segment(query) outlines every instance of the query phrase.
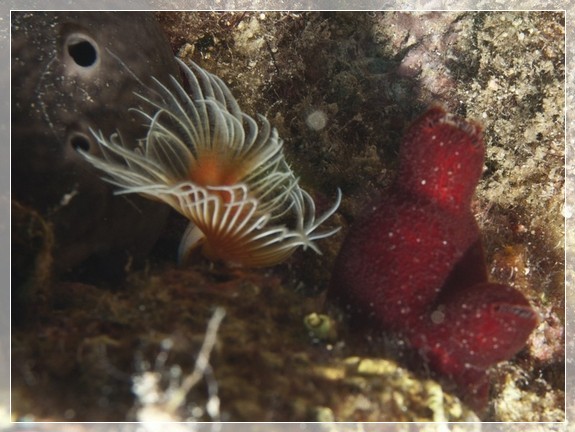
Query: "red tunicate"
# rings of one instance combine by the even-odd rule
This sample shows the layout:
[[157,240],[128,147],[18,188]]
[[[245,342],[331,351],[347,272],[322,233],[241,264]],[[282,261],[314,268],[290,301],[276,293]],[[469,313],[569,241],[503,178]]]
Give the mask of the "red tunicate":
[[449,114],[435,106],[417,120],[406,133],[400,149],[398,176],[386,196],[358,218],[346,238],[336,261],[328,296],[343,306],[352,322],[359,321],[373,323],[384,331],[404,338],[428,363],[432,370],[456,383],[461,394],[472,407],[481,409],[486,401],[489,386],[484,373],[491,365],[510,358],[522,348],[537,322],[535,313],[524,296],[512,287],[488,282],[485,261],[478,227],[470,208],[471,201],[482,172],[485,151],[480,126]]

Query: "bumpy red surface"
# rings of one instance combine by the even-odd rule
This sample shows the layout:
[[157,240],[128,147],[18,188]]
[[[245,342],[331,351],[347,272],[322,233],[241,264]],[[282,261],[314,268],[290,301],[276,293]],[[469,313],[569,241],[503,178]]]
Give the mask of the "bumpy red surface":
[[471,200],[482,171],[485,152],[479,126],[448,114],[437,107],[431,109],[410,127],[400,149],[400,161],[398,177],[386,197],[359,217],[346,238],[336,262],[329,294],[349,311],[351,319],[369,317],[385,331],[402,335],[422,356],[435,371],[453,380],[471,405],[479,409],[486,400],[488,387],[485,372],[489,366],[510,358],[523,347],[527,338],[537,323],[536,315],[523,295],[512,287],[488,282],[478,227],[470,209]]

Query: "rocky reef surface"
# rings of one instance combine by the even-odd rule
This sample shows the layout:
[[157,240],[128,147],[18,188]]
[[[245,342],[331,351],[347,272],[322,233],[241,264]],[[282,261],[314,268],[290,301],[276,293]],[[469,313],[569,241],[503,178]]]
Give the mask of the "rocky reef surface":
[[[423,371],[410,371],[381,334],[367,332],[363,338],[352,333],[335,308],[327,308],[323,297],[337,252],[350,225],[367,205],[389,187],[397,170],[397,154],[403,131],[430,105],[439,104],[455,114],[482,123],[486,151],[485,169],[471,206],[482,234],[490,279],[521,289],[538,314],[541,321],[518,356],[490,370],[492,388],[488,407],[481,419],[496,421],[562,421],[564,417],[564,287],[564,217],[571,210],[564,208],[564,51],[565,16],[559,12],[161,12],[155,14],[174,52],[182,59],[191,59],[226,82],[246,113],[265,115],[283,138],[286,157],[320,210],[330,207],[335,189],[343,190],[342,207],[328,224],[344,228],[320,244],[322,255],[300,250],[286,263],[264,270],[232,269],[200,259],[183,269],[175,266],[175,248],[186,223],[173,214],[144,267],[129,269],[123,282],[54,276],[54,232],[43,216],[27,206],[14,209],[12,240],[19,248],[16,260],[26,294],[20,298],[12,336],[12,404],[15,420],[114,421],[141,419],[260,421],[468,421],[479,417]],[[213,341],[207,328],[219,307],[226,311]],[[198,357],[210,362],[191,389],[185,384],[198,368]],[[201,350],[210,339],[213,343],[209,352]]]

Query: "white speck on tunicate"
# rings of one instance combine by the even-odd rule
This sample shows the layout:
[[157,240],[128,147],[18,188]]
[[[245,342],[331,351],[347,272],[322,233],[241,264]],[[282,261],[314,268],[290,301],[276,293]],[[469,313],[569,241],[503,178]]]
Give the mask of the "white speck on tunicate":
[[443,311],[439,310],[436,310],[432,312],[431,317],[431,321],[435,324],[439,324],[443,322],[445,318],[445,314]]

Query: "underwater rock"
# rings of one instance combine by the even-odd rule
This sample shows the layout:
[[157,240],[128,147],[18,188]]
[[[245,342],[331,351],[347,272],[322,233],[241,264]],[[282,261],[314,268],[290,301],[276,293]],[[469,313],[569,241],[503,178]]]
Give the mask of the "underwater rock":
[[51,229],[37,212],[31,209],[24,207],[16,201],[11,202],[11,228],[12,232],[11,255],[12,286],[19,288],[12,293],[11,303],[12,322],[21,322],[27,318],[24,306],[30,299],[34,298],[43,300],[47,297],[45,289],[51,276],[53,240]]
[[422,356],[433,370],[455,382],[465,400],[474,408],[483,409],[488,393],[487,368],[496,363],[510,358],[522,348],[537,322],[535,313],[522,293],[509,286],[489,283],[478,228],[470,207],[473,194],[482,172],[484,152],[480,126],[446,113],[440,108],[432,108],[411,126],[405,136],[400,151],[399,174],[387,197],[369,208],[352,227],[337,258],[329,294],[346,308],[354,321],[366,321],[367,316],[385,331],[402,336]]
[[97,155],[100,151],[91,130],[109,134],[118,131],[128,146],[133,147],[146,135],[146,128],[128,109],[137,106],[140,100],[133,92],[147,93],[153,77],[165,82],[169,75],[178,76],[178,70],[170,47],[152,13],[111,12],[12,12],[12,198],[35,210],[53,227],[55,240],[54,265],[58,273],[80,268],[96,273],[121,271],[127,263],[140,261],[149,251],[159,236],[168,212],[167,207],[135,196],[114,196],[112,186],[102,181],[98,172],[77,153],[77,148]]

